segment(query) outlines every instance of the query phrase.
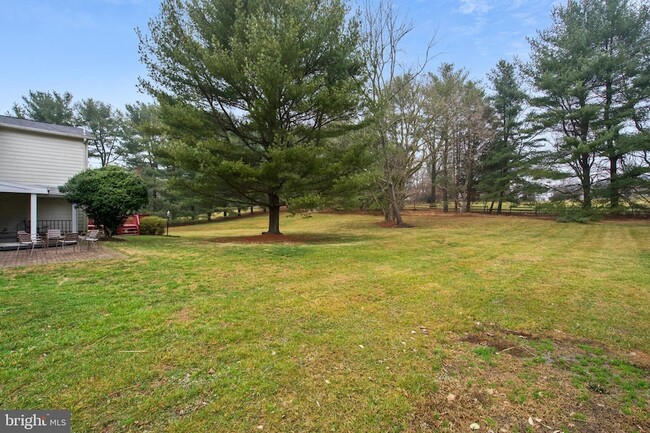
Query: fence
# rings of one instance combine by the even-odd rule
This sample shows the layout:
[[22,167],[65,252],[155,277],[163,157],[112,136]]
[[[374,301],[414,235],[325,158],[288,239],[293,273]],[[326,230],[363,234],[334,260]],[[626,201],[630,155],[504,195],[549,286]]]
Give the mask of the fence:
[[[548,204],[520,204],[504,203],[501,210],[500,215],[507,215],[537,216],[556,217],[582,211],[580,207],[567,206],[563,207],[559,206],[552,206]],[[606,209],[601,209],[603,217],[607,218],[611,217],[616,218],[650,218],[650,212],[642,209],[627,209],[619,213],[613,214],[608,214]],[[490,213],[490,203],[472,203],[470,207],[470,212],[475,213],[489,213],[495,215],[497,214],[497,208],[496,203]],[[432,207],[438,210],[442,209],[442,205],[438,204]],[[452,202],[449,211],[455,212]],[[594,208],[596,212],[600,208]]]

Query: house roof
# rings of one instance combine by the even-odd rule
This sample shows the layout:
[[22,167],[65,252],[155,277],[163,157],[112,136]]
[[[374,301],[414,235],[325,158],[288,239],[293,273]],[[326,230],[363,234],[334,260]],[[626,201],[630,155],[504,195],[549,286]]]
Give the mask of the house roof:
[[92,138],[92,135],[88,133],[81,128],[69,126],[57,125],[25,119],[21,119],[13,117],[0,115],[0,128],[6,128],[26,130],[56,135],[66,136],[76,138]]

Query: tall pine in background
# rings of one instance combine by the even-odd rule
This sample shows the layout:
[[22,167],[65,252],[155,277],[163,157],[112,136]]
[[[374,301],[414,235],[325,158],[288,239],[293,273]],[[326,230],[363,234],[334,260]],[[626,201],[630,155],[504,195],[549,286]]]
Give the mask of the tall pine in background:
[[567,175],[578,180],[580,193],[575,195],[585,209],[591,208],[593,199],[604,195],[612,208],[618,207],[623,196],[632,204],[644,192],[638,189],[647,179],[648,167],[647,160],[648,144],[649,60],[650,24],[648,6],[621,0],[572,0],[553,10],[553,25],[530,40],[532,52],[527,72],[538,94],[531,103],[536,109],[535,116],[539,129],[550,134],[554,149],[549,155],[551,166],[569,166],[570,171]]
[[61,125],[74,126],[74,109],[72,103],[73,95],[68,92],[59,93],[55,91],[49,92],[29,90],[28,95],[22,97],[23,103],[13,103],[11,112],[7,113],[18,118],[24,118],[40,122]]
[[489,211],[493,212],[496,203],[496,213],[500,215],[504,201],[517,202],[522,198],[527,198],[536,189],[529,178],[534,146],[531,139],[531,133],[526,129],[525,114],[527,96],[521,87],[519,78],[514,64],[501,59],[488,75],[492,90],[489,100],[494,112],[495,123],[494,128],[495,136],[484,156],[479,190],[482,192],[484,200],[490,203]]

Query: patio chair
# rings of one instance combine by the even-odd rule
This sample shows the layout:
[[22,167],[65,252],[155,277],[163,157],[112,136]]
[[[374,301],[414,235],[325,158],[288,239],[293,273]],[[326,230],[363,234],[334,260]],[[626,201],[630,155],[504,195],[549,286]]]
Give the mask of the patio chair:
[[96,230],[89,230],[86,236],[81,237],[80,239],[81,241],[85,241],[88,245],[88,250],[90,249],[90,245],[93,244],[97,245],[99,248],[99,244],[96,243],[99,241],[99,230],[95,229]]
[[17,235],[18,247],[16,251],[16,257],[19,251],[23,246],[27,247],[31,247],[30,250],[30,256],[33,254],[34,248],[37,244],[42,244],[42,241],[38,239],[34,240],[29,233],[23,232],[18,232]]
[[54,240],[55,242],[55,246],[57,245],[59,240],[62,238],[61,231],[60,229],[48,229],[46,233],[46,236],[44,241],[45,243],[45,247],[48,248],[50,243],[50,241]]
[[79,242],[80,238],[78,233],[74,233],[70,232],[66,233],[64,237],[58,239],[56,244],[57,248],[60,244],[61,246],[61,250],[64,251],[65,246],[69,245],[73,245],[73,250],[74,252],[78,244],[80,249],[80,247]]

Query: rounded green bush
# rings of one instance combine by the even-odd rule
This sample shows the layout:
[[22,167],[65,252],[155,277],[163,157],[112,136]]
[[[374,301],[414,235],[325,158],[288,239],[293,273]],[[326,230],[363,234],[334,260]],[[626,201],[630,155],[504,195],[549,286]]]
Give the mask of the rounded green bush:
[[163,235],[165,231],[166,223],[166,219],[156,216],[150,216],[140,219],[140,235]]

